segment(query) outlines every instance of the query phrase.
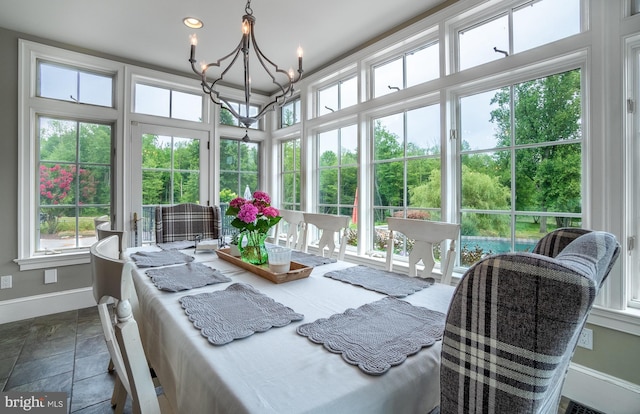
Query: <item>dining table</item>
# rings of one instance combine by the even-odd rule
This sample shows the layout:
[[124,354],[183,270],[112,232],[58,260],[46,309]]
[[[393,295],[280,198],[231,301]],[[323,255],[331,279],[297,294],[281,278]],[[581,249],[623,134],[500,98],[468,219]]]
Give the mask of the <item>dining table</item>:
[[[181,253],[194,258],[192,263],[202,264],[217,271],[230,280],[175,292],[160,289],[149,275],[149,267],[137,267],[132,273],[137,299],[137,320],[146,356],[175,412],[188,414],[237,413],[276,413],[280,414],[313,413],[350,414],[427,413],[439,405],[440,394],[439,375],[441,341],[422,347],[385,371],[374,375],[347,361],[341,355],[299,333],[298,328],[384,299],[389,295],[324,276],[329,272],[339,271],[358,265],[341,260],[314,266],[308,277],[283,283],[275,283],[219,257],[215,251],[197,251],[185,248]],[[298,314],[299,319],[220,344],[213,344],[188,316],[183,306],[188,300],[206,294],[228,290],[233,285],[247,286]],[[421,308],[446,313],[454,291],[452,286],[437,283],[397,299]],[[135,254],[164,251],[155,246],[128,248],[124,255],[129,259]],[[177,264],[163,264],[160,269],[169,270]]]

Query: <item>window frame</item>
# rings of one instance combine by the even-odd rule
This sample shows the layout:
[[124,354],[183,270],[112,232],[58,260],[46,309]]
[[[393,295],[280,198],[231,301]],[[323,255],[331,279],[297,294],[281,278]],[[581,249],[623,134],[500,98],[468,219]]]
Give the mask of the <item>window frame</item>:
[[[431,47],[435,47],[440,49],[440,39],[430,34],[417,42],[414,42],[401,50],[395,50],[393,54],[389,54],[383,59],[373,61],[369,63],[370,94],[370,99],[375,99],[384,97],[407,89],[416,87],[433,81],[439,79],[442,75],[440,70],[441,62],[437,63],[439,74],[436,78],[426,80],[426,81],[407,86],[407,56],[417,52],[425,50]],[[398,90],[378,96],[375,95],[375,87],[376,77],[375,72],[377,68],[384,66],[396,60],[401,60],[402,68],[402,85],[398,86]]]
[[640,219],[638,213],[640,206],[640,146],[637,141],[640,134],[640,111],[638,107],[640,100],[640,34],[630,37],[625,40],[626,65],[625,70],[625,94],[627,100],[625,110],[625,133],[628,147],[626,164],[628,169],[627,177],[632,177],[627,184],[626,190],[629,195],[627,216],[629,240],[627,240],[629,253],[625,269],[628,276],[626,286],[627,290],[626,297],[626,305],[640,312],[640,247],[639,243],[640,231]]
[[[302,210],[302,159],[301,138],[297,136],[276,141],[279,148],[279,189],[280,199],[279,204],[280,208],[284,208],[285,205],[294,207],[295,208],[288,207],[285,209],[296,210]],[[298,155],[298,159],[294,161],[293,169],[289,170],[285,170],[285,144],[293,142],[294,158],[296,153]],[[293,175],[294,187],[294,199],[293,203],[285,202],[285,184],[284,179],[286,175]],[[297,186],[300,191],[296,194],[295,189],[296,175],[299,176]]]
[[[36,169],[38,162],[38,137],[36,124],[38,116],[69,117],[69,119],[93,121],[112,125],[113,142],[122,142],[123,108],[123,93],[124,65],[116,62],[25,40],[19,38],[18,77],[18,131],[19,137],[18,160],[18,257],[14,260],[22,270],[28,270],[87,263],[89,262],[89,247],[79,248],[57,254],[37,253],[36,246],[35,231],[38,225],[35,214],[39,204],[35,189],[39,179]],[[45,61],[92,72],[113,75],[113,108],[105,107],[40,97],[36,95],[38,61]],[[122,200],[116,179],[112,177],[112,218],[122,213]],[[112,156],[112,166],[114,161],[119,155],[116,151]],[[117,169],[112,169],[114,176]]]
[[[302,100],[299,95],[295,97],[288,100],[285,104],[278,108],[279,119],[278,120],[278,128],[282,129],[291,127],[300,124],[302,121]],[[293,109],[293,118],[294,122],[290,125],[284,125],[283,120],[284,113],[285,107],[290,106],[288,105],[292,105]],[[296,113],[296,107],[300,108],[299,109],[300,113]],[[296,118],[298,120],[296,123]]]
[[[206,96],[193,90],[189,90],[167,82],[162,82],[156,79],[134,75],[132,80],[131,93],[132,98],[131,109],[131,113],[136,115],[146,117],[144,116],[156,117],[179,122],[183,121],[186,122],[207,123],[208,117],[208,106],[206,100]],[[138,85],[152,88],[165,90],[169,92],[169,115],[167,116],[150,114],[142,112],[135,112],[137,95],[136,90]],[[198,121],[175,117],[173,115],[173,106],[174,92],[191,95],[195,95],[200,97],[200,111],[201,119]]]
[[[336,112],[340,111],[345,108],[349,108],[358,104],[358,94],[357,90],[358,78],[357,74],[350,74],[346,76],[343,76],[339,79],[327,84],[321,86],[316,89],[315,94],[315,99],[316,117],[320,117]],[[327,108],[330,112],[321,114],[320,100],[320,96],[322,92],[331,88],[336,86],[337,90],[337,101],[338,107],[335,109]],[[342,105],[343,97],[342,90],[342,85],[348,81],[356,81],[356,103],[352,105],[344,107]]]

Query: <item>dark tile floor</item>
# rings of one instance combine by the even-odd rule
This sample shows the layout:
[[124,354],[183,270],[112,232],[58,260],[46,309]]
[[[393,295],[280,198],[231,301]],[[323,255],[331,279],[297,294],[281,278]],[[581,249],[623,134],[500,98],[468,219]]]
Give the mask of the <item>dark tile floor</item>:
[[[83,309],[34,318],[0,325],[0,391],[54,392],[65,392],[68,396],[70,413],[85,414],[112,414],[113,410],[110,404],[115,375],[108,373],[107,368],[110,359],[96,306]],[[569,400],[563,398],[560,405],[559,414],[564,414]],[[125,413],[131,413],[131,405],[129,399],[125,407]]]
[[[110,359],[96,307],[83,309],[34,318],[0,325],[0,391],[67,392],[70,413],[113,413],[110,402],[115,376],[106,370]],[[130,412],[130,402],[124,412]]]

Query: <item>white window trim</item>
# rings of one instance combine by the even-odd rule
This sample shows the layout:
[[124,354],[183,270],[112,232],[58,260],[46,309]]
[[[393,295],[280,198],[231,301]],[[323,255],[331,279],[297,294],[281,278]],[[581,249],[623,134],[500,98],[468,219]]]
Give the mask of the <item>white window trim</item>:
[[[629,310],[636,310],[640,316],[640,248],[638,244],[640,233],[640,217],[637,210],[640,205],[640,168],[638,164],[640,148],[636,140],[640,135],[640,111],[638,107],[640,100],[640,34],[628,37],[625,41],[625,54],[626,58],[625,73],[624,99],[629,101],[625,102],[624,110],[625,128],[625,134],[628,147],[626,164],[628,169],[627,177],[631,177],[625,189],[629,195],[626,221],[628,236],[635,238],[632,250],[628,250],[628,255],[624,255],[627,261],[625,271],[628,276],[626,297]],[[632,110],[626,105],[634,105]],[[633,295],[638,295],[635,301]]]
[[[37,225],[35,211],[37,204],[34,189],[38,179],[35,168],[38,162],[36,158],[37,136],[36,124],[38,114],[79,117],[112,124],[116,142],[122,142],[121,134],[122,116],[122,106],[123,74],[124,66],[112,61],[20,39],[19,44],[18,75],[19,90],[18,95],[18,131],[19,137],[18,160],[18,257],[14,260],[22,270],[27,270],[89,263],[89,248],[80,248],[59,253],[51,254],[36,252],[35,230]],[[114,74],[114,108],[105,108],[41,98],[36,96],[37,59],[45,60],[96,72]]]

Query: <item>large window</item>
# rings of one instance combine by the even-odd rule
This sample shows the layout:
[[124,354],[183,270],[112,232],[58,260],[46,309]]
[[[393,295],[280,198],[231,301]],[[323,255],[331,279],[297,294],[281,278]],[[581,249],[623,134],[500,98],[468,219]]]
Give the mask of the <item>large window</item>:
[[317,134],[317,145],[319,157],[318,162],[318,212],[331,214],[352,215],[357,195],[358,154],[357,135],[357,127],[353,125]]
[[[223,212],[226,210],[230,201],[234,198],[240,196],[247,196],[258,190],[259,176],[259,143],[254,143],[228,139],[220,139],[220,204]],[[223,232],[228,235],[233,231],[230,226],[230,222],[229,217],[225,217],[223,213]]]
[[122,64],[21,40],[19,46],[22,81],[19,91],[19,116],[18,233],[18,257],[16,261],[22,270],[88,262],[88,247],[96,241],[94,218],[106,215],[112,219],[116,216],[115,195],[114,147],[118,132],[118,84],[123,75]]
[[39,161],[39,203],[38,210],[39,226],[36,231],[37,252],[52,252],[89,246],[95,242],[94,218],[105,215],[111,217],[111,165],[112,127],[108,125],[70,120],[39,117],[38,121]]
[[439,123],[440,113],[438,105],[431,105],[384,117],[373,120],[373,181],[374,185],[373,194],[374,218],[373,237],[374,249],[384,251],[386,247],[386,217],[396,217],[439,221],[441,217],[440,206],[441,195],[440,174],[441,167],[440,152],[440,127]]
[[259,181],[259,143],[249,143],[237,140],[225,139],[221,139],[220,148],[220,199],[221,203],[227,203],[237,196],[243,196],[248,188],[251,193],[260,189],[257,188]]
[[301,210],[300,189],[301,172],[300,149],[300,138],[283,141],[280,145],[281,149],[281,197],[280,208],[291,210]]
[[566,72],[460,98],[461,233],[462,237],[462,264],[468,266],[484,254],[514,251],[530,251],[540,237],[558,227],[580,227],[582,222],[582,100],[580,69]]

